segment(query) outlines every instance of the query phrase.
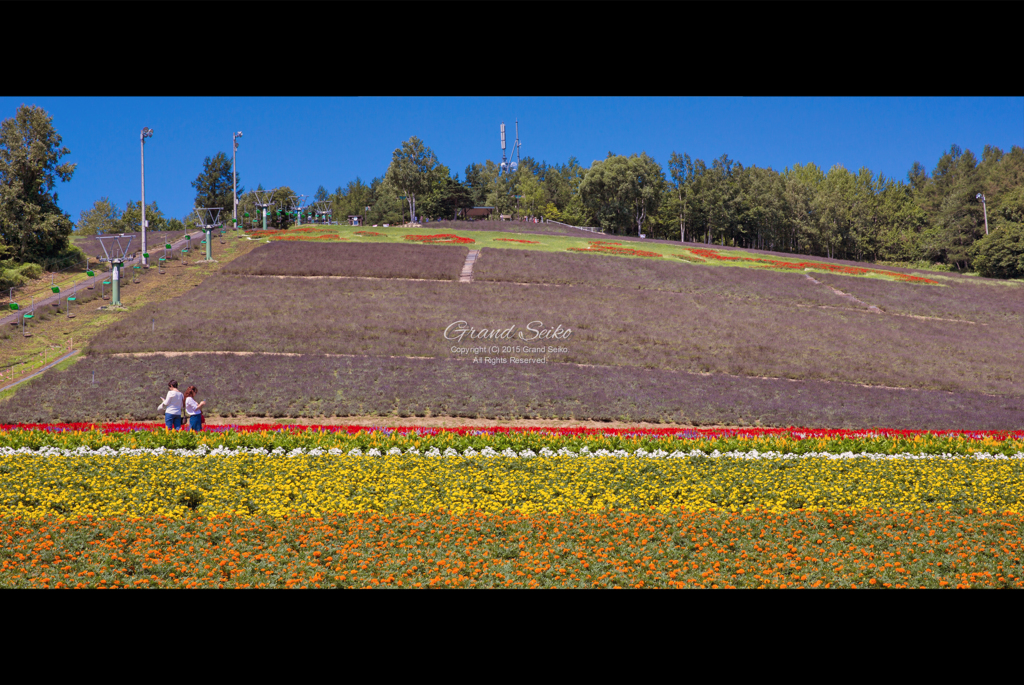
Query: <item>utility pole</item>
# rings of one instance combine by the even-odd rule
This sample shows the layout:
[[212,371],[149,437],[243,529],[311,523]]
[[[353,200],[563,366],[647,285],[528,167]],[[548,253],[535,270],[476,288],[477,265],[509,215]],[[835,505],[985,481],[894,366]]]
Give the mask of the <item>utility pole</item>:
[[[142,170],[141,209],[142,252],[144,255],[148,253],[147,246],[147,229],[145,215],[146,206],[145,201],[145,187],[144,164],[144,142],[146,137],[152,137],[153,130],[144,126],[140,135],[141,161]],[[143,256],[143,264],[148,267],[148,258]]]
[[238,147],[237,139],[242,137],[242,132],[240,131],[233,135],[233,227],[237,229],[238,228],[237,215],[237,184],[236,161],[236,154]]

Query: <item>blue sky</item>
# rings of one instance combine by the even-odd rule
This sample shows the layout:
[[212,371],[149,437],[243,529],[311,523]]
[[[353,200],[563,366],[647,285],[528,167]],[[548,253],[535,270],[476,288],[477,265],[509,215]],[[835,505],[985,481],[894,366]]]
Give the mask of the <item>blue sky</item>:
[[287,185],[297,192],[312,195],[321,183],[330,191],[359,176],[366,182],[385,172],[395,148],[414,134],[432,148],[442,163],[461,176],[471,162],[500,161],[499,124],[505,121],[509,148],[515,136],[514,122],[518,117],[523,155],[551,163],[564,163],[573,155],[585,166],[608,155],[646,152],[665,167],[673,150],[709,162],[724,153],[740,163],[777,169],[812,162],[826,169],[838,163],[854,171],[863,167],[903,180],[915,159],[931,170],[944,150],[954,143],[980,156],[986,143],[1009,150],[1012,145],[1024,145],[1024,97],[965,98],[638,98],[632,97],[516,98],[104,98],[5,96],[0,97],[0,119],[12,118],[21,104],[39,105],[49,113],[70,154],[64,159],[78,164],[72,181],[58,185],[59,205],[75,219],[103,195],[121,207],[141,194],[139,133],[145,125],[156,131],[146,143],[146,197],[168,216],[184,217],[193,207],[194,191],[190,184],[202,170],[203,159],[222,151],[230,156],[232,132],[243,131],[238,154],[239,181],[246,189]]

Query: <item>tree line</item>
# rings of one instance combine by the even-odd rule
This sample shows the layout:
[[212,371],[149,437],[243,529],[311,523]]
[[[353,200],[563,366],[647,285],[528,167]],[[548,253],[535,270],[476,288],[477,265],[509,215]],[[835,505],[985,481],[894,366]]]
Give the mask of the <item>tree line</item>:
[[332,193],[336,217],[363,215],[372,223],[399,223],[417,214],[438,219],[454,219],[463,208],[486,206],[498,214],[537,216],[574,225],[598,227],[611,234],[706,243],[859,261],[940,267],[998,277],[1024,277],[1024,148],[1014,145],[1009,152],[985,145],[981,159],[955,145],[944,151],[930,174],[920,162],[914,162],[904,181],[862,168],[853,172],[838,164],[827,171],[811,163],[778,170],[745,165],[724,155],[709,162],[673,151],[665,169],[647,154],[609,155],[584,168],[574,156],[559,166],[525,157],[513,174],[499,174],[499,166],[491,160],[466,166],[463,180],[439,162],[432,151],[414,136],[397,149],[386,173],[367,184],[359,177]]
[[[1007,152],[987,144],[980,157],[955,145],[944,151],[930,173],[916,160],[904,179],[887,178],[864,167],[853,173],[839,164],[826,171],[811,163],[777,170],[745,165],[724,155],[709,162],[673,151],[665,168],[644,152],[627,156],[611,153],[585,168],[575,156],[559,165],[524,157],[515,172],[502,174],[493,160],[468,164],[462,178],[444,165],[423,141],[414,136],[395,149],[386,173],[367,182],[358,177],[330,193],[321,184],[312,200],[329,202],[335,222],[357,214],[368,224],[400,224],[414,219],[453,220],[472,207],[491,207],[495,214],[543,218],[573,225],[598,227],[610,234],[704,243],[861,261],[937,266],[990,276],[1024,278],[1024,148],[1015,145]],[[0,288],[18,283],[34,270],[62,267],[85,256],[68,241],[75,224],[59,207],[55,183],[71,181],[76,165],[60,161],[68,153],[49,116],[42,108],[23,106],[0,126]],[[224,152],[206,158],[193,184],[196,207],[221,207],[224,224],[230,225],[233,199],[231,160]],[[104,196],[80,215],[76,230],[83,234],[134,232],[141,226],[141,203],[131,200],[121,209]],[[300,220],[289,212],[290,187],[275,188],[267,227],[284,228]],[[152,201],[145,206],[150,230],[186,230],[196,225],[194,213],[180,219],[165,216]],[[239,220],[248,212],[251,224],[259,213],[251,193],[246,193],[238,177]]]

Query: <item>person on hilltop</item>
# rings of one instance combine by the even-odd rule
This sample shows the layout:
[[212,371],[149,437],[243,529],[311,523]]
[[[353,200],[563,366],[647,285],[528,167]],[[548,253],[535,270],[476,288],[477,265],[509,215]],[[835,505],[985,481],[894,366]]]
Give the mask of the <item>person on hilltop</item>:
[[165,410],[165,424],[168,429],[180,429],[182,424],[182,416],[184,401],[184,396],[177,388],[177,382],[174,380],[170,380],[168,386],[169,390],[167,395],[158,407],[158,410]]
[[188,420],[188,430],[198,432],[202,430],[203,419],[202,408],[205,404],[205,401],[197,403],[195,397],[197,390],[196,386],[190,385],[184,394],[185,410]]

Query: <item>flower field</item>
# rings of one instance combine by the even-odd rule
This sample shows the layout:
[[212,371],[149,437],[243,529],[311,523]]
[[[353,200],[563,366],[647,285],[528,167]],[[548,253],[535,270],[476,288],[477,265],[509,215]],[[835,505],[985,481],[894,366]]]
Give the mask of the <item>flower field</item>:
[[418,242],[426,244],[471,244],[476,242],[470,238],[460,237],[454,234],[417,235],[410,234],[404,236],[404,239],[411,242]]
[[7,587],[72,588],[386,587],[529,588],[862,588],[1021,587],[1022,519],[1018,514],[852,512],[848,513],[808,512],[757,515],[715,512],[648,513],[609,511],[600,513],[574,512],[528,516],[518,513],[452,515],[448,512],[298,516],[282,520],[262,516],[179,519],[81,518],[73,521],[0,519],[0,583]]
[[346,239],[334,234],[325,234],[323,235],[308,236],[292,235],[278,235],[270,236],[269,240],[277,242],[280,241],[304,241],[306,242],[345,241]]
[[441,509],[458,514],[515,510],[527,515],[545,512],[622,510],[667,513],[675,509],[782,513],[799,509],[830,510],[895,509],[906,512],[926,507],[945,510],[1024,513],[1024,452],[1008,456],[982,452],[969,455],[787,453],[675,451],[575,450],[458,450],[433,445],[428,448],[292,450],[201,448],[194,450],[79,448],[75,450],[5,450],[0,453],[0,516],[183,516],[192,512],[205,516],[262,514],[272,516],[317,515],[333,512],[425,513]]
[[566,249],[571,252],[596,253],[625,256],[648,257],[659,257],[663,256],[659,253],[631,248],[622,247],[621,243],[612,241],[591,240],[586,248],[571,247]]
[[658,587],[672,588],[791,587],[1024,587],[1020,557],[1024,524],[1024,432],[843,431],[804,429],[459,429],[251,426],[197,434],[167,431],[152,424],[3,426],[0,434],[0,583],[9,587]]

